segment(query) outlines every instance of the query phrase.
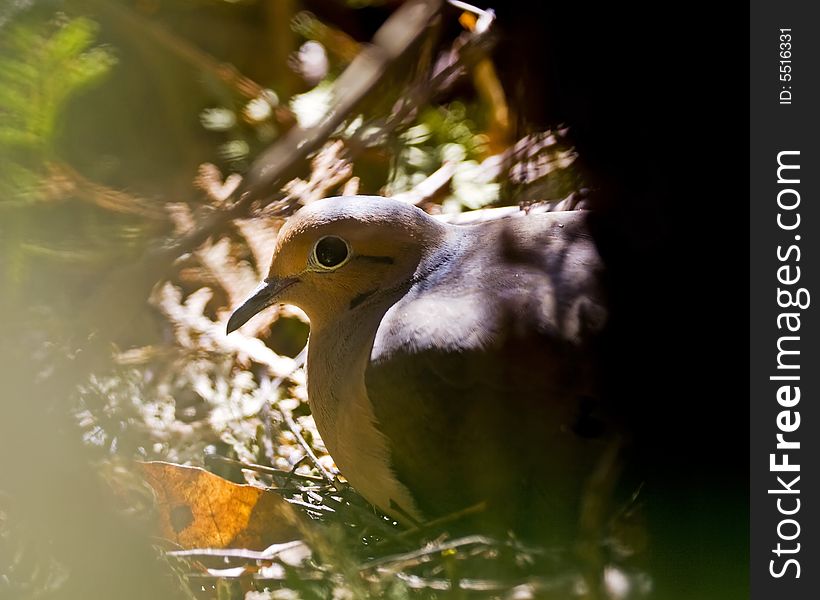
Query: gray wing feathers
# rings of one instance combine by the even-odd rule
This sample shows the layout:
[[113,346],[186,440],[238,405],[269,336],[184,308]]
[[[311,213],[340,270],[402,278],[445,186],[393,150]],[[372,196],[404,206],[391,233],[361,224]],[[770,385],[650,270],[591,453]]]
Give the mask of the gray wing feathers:
[[510,330],[522,332],[536,331],[575,343],[583,343],[584,337],[602,329],[606,314],[599,286],[601,263],[593,244],[585,230],[581,212],[567,212],[521,218],[463,228],[466,239],[459,252],[444,266],[413,286],[404,297],[385,314],[375,339],[371,360],[378,362],[396,353],[433,348],[484,348]]
[[[603,326],[605,311],[598,283],[601,265],[584,227],[582,213],[555,213],[463,228],[460,249],[452,261],[420,281],[386,313],[377,332],[366,377],[367,392],[379,422],[392,447],[396,474],[418,493],[421,510],[458,510],[473,501],[491,498],[495,492],[520,484],[520,473],[531,473],[534,478],[554,481],[554,498],[574,496],[561,487],[581,485],[569,472],[590,468],[593,452],[571,431],[579,413],[595,395],[589,349],[593,336]],[[506,468],[514,462],[525,462],[523,470]],[[500,479],[488,482],[486,473],[496,473]],[[431,461],[444,467],[430,470]],[[442,498],[443,489],[456,491]]]

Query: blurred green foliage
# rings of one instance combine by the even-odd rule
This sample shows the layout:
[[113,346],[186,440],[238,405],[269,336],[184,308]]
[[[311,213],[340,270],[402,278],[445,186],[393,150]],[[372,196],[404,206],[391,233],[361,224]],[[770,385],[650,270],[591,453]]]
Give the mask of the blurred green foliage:
[[40,171],[45,163],[55,158],[55,141],[61,113],[68,98],[98,81],[109,72],[115,60],[111,52],[101,47],[92,47],[98,26],[88,18],[69,19],[56,19],[50,23],[11,23],[4,30],[0,42],[0,139],[0,192],[3,204],[37,200],[35,185],[44,174]]
[[487,136],[481,133],[481,129],[474,120],[476,115],[480,116],[480,109],[474,104],[468,107],[462,101],[454,101],[447,104],[423,109],[416,123],[400,135],[395,142],[395,162],[387,188],[389,193],[397,193],[409,190],[420,183],[446,162],[454,164],[455,169],[450,192],[442,202],[444,212],[460,212],[465,209],[477,209],[498,202],[500,186],[494,177],[489,180],[482,177],[480,162],[487,154]]
[[76,156],[64,149],[69,106],[104,84],[118,63],[112,48],[96,44],[100,25],[89,17],[70,17],[41,9],[22,14],[4,25],[0,39],[0,215],[0,242],[3,258],[0,268],[0,281],[8,297],[31,305],[64,310],[75,304],[79,292],[105,268],[121,260],[132,260],[143,251],[147,233],[158,234],[168,226],[161,223],[158,207],[140,197],[88,178],[75,168]]

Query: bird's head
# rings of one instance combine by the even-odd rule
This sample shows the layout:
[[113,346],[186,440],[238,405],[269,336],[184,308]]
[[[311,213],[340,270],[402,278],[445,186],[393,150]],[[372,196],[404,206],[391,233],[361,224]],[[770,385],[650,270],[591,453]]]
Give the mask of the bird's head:
[[387,292],[411,280],[423,258],[440,246],[444,239],[446,228],[421,210],[409,204],[381,197],[353,196],[320,200],[310,204],[293,215],[280,230],[268,276],[232,315],[228,323],[228,334],[238,328],[263,309],[274,304],[284,303],[298,306],[306,312],[314,328],[345,311],[354,309],[375,295]]

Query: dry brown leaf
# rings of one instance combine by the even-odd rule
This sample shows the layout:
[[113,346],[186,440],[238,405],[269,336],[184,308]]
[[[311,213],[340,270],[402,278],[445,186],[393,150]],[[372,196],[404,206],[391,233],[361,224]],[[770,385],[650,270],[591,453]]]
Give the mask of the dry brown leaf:
[[299,539],[301,518],[289,503],[273,492],[247,485],[235,484],[201,468],[156,461],[140,463],[144,478],[155,491],[159,516],[159,535],[185,548],[241,548],[261,550],[273,544]]

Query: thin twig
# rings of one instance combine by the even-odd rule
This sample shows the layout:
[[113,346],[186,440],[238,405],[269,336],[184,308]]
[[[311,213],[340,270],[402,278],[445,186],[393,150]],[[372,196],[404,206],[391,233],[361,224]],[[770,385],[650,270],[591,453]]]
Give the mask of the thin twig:
[[210,556],[228,558],[239,558],[249,560],[270,560],[276,557],[277,555],[297,547],[304,546],[304,542],[300,541],[293,541],[279,544],[275,544],[261,551],[256,551],[245,549],[230,549],[204,548],[175,551],[167,551],[165,555],[179,557],[202,556]]
[[475,6],[459,0],[447,0],[447,3],[458,9],[468,12],[472,13],[478,16],[493,15],[493,12],[481,9]]
[[442,166],[411,189],[411,190],[393,195],[393,199],[417,205],[430,200],[440,193],[451,181],[456,171],[457,164],[452,161],[445,161]]
[[294,435],[297,441],[309,457],[326,482],[332,487],[339,490],[339,485],[321,463],[311,447],[304,438],[301,433],[301,429],[288,410],[281,410],[285,423]]
[[206,460],[210,462],[217,462],[237,467],[241,469],[263,473],[276,476],[286,477],[311,483],[326,483],[324,478],[311,475],[306,475],[294,473],[289,471],[252,463],[248,463],[226,457],[219,455],[208,455]]
[[486,511],[487,507],[487,502],[481,502],[476,504],[454,512],[439,518],[425,522],[416,527],[404,531],[397,535],[397,539],[404,539],[416,536],[430,530],[438,529],[445,525],[458,521],[466,517]]
[[333,509],[325,504],[314,504],[299,500],[295,499],[287,499],[288,502],[293,505],[299,506],[305,509],[313,511],[318,513],[329,512],[335,512]]
[[487,536],[477,535],[471,535],[453,540],[436,544],[427,545],[422,548],[409,552],[379,557],[366,562],[361,565],[361,569],[369,569],[386,564],[414,561],[424,557],[440,553],[446,550],[453,550],[461,548],[464,546],[482,544],[488,546],[496,546],[500,543],[493,538]]

